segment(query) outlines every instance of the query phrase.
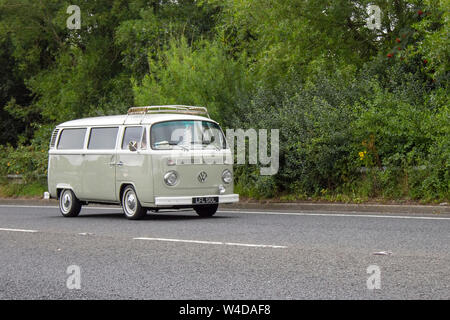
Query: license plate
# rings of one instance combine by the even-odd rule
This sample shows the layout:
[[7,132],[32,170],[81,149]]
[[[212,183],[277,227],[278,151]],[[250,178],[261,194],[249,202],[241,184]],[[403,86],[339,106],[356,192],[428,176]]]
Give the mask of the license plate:
[[195,204],[218,204],[219,198],[220,197],[195,197],[192,199],[192,203]]

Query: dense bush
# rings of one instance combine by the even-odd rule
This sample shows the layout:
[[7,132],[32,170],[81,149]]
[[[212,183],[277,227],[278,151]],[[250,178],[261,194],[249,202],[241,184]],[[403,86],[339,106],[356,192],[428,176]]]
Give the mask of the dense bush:
[[46,180],[47,170],[47,164],[48,158],[47,149],[40,149],[33,146],[29,146],[19,145],[18,147],[6,146],[0,146],[0,153],[8,156],[6,157],[0,157],[0,176],[3,178],[8,175],[21,175],[25,183],[30,183],[28,182]]
[[427,199],[447,199],[449,195],[449,144],[448,107],[444,97],[449,95],[445,90],[437,90],[431,96],[416,74],[406,72],[408,67],[399,63],[386,70],[386,77],[391,80],[386,84],[377,74],[369,75],[367,68],[355,75],[351,68],[339,71],[332,75],[319,72],[304,85],[296,78],[280,85],[275,90],[262,88],[248,101],[241,106],[235,121],[240,126],[262,128],[278,128],[280,132],[280,169],[278,174],[272,177],[261,177],[255,168],[237,168],[237,186],[245,195],[269,197],[284,193],[293,194],[299,197],[343,194],[363,198],[373,197]]

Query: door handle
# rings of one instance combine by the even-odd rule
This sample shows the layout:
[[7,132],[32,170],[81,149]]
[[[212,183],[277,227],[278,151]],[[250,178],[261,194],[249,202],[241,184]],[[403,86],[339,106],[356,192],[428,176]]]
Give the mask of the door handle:
[[120,167],[124,165],[125,164],[121,161],[120,160],[117,164],[116,162],[116,166],[119,166]]

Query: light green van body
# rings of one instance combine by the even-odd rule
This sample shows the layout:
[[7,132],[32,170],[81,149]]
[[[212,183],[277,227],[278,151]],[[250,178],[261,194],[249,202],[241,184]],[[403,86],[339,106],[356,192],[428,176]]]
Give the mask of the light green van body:
[[[110,203],[121,204],[121,194],[127,185],[133,185],[142,207],[155,208],[188,207],[192,205],[192,198],[214,196],[219,198],[219,203],[230,203],[239,201],[239,196],[233,193],[233,182],[226,184],[222,179],[222,175],[225,169],[232,171],[232,160],[231,151],[228,147],[221,150],[153,150],[148,142],[147,147],[133,151],[121,148],[125,127],[140,126],[145,127],[146,141],[150,142],[151,126],[156,123],[177,120],[197,120],[215,122],[211,119],[202,116],[183,114],[134,114],[128,115],[97,117],[68,121],[57,126],[53,133],[49,151],[48,174],[48,190],[52,198],[58,198],[60,190],[71,189],[79,200],[85,203]],[[117,127],[118,131],[115,148],[110,150],[91,150],[87,148],[91,129],[100,127]],[[62,130],[73,128],[86,128],[83,148],[76,150],[58,149],[58,143]],[[178,181],[175,186],[169,186],[164,181],[164,175],[171,170],[177,171]],[[206,180],[202,182],[198,175],[203,171],[208,175]]]

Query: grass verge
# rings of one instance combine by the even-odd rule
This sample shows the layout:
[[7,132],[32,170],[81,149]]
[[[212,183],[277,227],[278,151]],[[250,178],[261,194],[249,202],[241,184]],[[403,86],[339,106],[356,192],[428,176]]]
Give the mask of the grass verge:
[[7,198],[12,198],[23,197],[27,198],[42,197],[44,192],[47,191],[47,187],[46,183],[40,182],[23,183],[11,182],[4,182],[0,184],[0,197]]

